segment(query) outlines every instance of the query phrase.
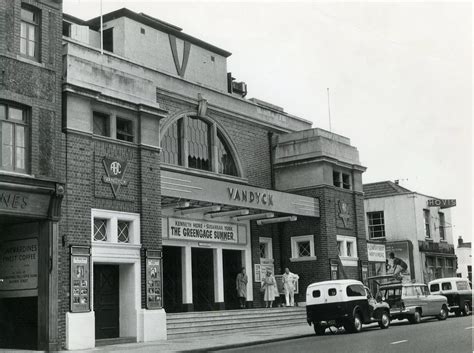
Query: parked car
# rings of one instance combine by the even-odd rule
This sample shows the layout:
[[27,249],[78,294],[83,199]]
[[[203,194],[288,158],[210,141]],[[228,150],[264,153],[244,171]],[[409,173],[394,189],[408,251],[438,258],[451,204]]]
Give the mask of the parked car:
[[449,278],[443,278],[430,281],[428,285],[431,293],[443,295],[447,298],[448,302],[449,311],[455,313],[458,317],[462,314],[466,315],[470,315],[472,311],[472,300],[473,294],[472,289],[468,280],[456,277]]
[[441,320],[445,320],[449,313],[447,298],[441,295],[436,295],[430,294],[427,285],[420,283],[399,283],[382,284],[379,288],[380,293],[390,306],[390,315],[391,319],[400,319],[398,320],[408,319],[410,323],[415,324],[421,321],[422,316],[434,316]]
[[323,335],[327,327],[334,326],[338,328],[344,327],[347,332],[360,332],[363,324],[375,322],[379,323],[380,328],[384,329],[388,328],[390,324],[389,307],[387,303],[382,301],[378,302],[374,299],[368,288],[364,286],[362,282],[355,280],[334,280],[315,283],[308,286],[306,293],[306,306],[307,320],[308,324],[314,326],[314,330],[317,335]]

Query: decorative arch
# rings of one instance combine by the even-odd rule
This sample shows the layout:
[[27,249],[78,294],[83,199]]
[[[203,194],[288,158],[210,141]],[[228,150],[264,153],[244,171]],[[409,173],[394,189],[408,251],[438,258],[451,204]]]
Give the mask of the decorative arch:
[[[173,164],[198,169],[211,171],[226,175],[244,177],[245,175],[236,147],[229,135],[222,125],[214,119],[208,116],[197,116],[196,110],[188,110],[175,113],[165,121],[160,130],[160,144],[162,148],[162,156],[165,163]],[[203,140],[207,133],[208,135],[209,152],[205,151],[206,147]],[[207,155],[209,155],[209,166],[207,163]],[[236,171],[233,171],[232,163]]]

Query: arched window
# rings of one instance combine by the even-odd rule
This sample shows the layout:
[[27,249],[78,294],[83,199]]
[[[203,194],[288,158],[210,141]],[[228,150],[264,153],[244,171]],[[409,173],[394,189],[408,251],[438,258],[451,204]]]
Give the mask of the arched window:
[[192,116],[184,116],[169,126],[162,136],[162,162],[202,170],[210,171],[233,176],[239,176],[238,169],[230,148],[223,134],[215,124],[201,118]]

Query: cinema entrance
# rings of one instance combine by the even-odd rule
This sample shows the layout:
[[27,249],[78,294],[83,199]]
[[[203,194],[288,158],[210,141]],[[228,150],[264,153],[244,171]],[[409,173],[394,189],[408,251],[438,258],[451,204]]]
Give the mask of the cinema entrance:
[[58,248],[58,225],[61,200],[65,189],[59,184],[15,177],[3,176],[0,179],[0,348],[43,350],[55,350],[60,348],[57,334],[58,310],[57,284],[58,280],[57,270]]

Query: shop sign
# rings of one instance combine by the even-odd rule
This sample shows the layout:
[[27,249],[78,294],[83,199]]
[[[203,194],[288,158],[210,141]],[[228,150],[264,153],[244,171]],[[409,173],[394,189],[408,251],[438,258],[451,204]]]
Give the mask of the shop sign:
[[386,251],[385,246],[384,244],[380,244],[372,243],[367,242],[368,260],[368,261],[373,262],[385,262],[386,260]]
[[218,223],[196,220],[173,218],[169,218],[168,224],[168,228],[169,239],[173,239],[210,242],[229,243],[238,243],[237,229],[237,225],[231,224]]
[[70,261],[71,265],[71,272],[70,276],[71,280],[70,289],[71,289],[70,298],[71,298],[70,307],[71,312],[90,312],[90,306],[90,248],[88,247],[73,246],[71,249],[71,257]]
[[124,161],[122,161],[115,159],[104,158],[103,163],[106,173],[102,178],[102,182],[110,184],[114,195],[116,198],[121,186],[127,186],[129,182],[123,179],[125,174],[128,163]]
[[197,176],[167,171],[163,170],[161,176],[161,184],[162,196],[171,197],[179,199],[186,199],[197,200],[214,204],[220,204],[268,211],[288,214],[315,217],[320,216],[318,199],[290,193],[249,186]]
[[456,205],[456,199],[428,199],[427,202],[427,206],[430,207],[439,207],[442,209],[446,208],[455,207]]
[[0,280],[0,291],[13,291],[37,289],[38,281],[38,242],[37,238],[29,238],[20,240],[10,241],[6,241],[0,244]]
[[427,241],[418,241],[419,246],[419,250],[423,252],[433,252],[449,254],[453,254],[455,253],[454,246],[453,244],[443,243],[439,243]]
[[146,261],[146,303],[147,309],[158,309],[162,308],[162,255],[161,251],[157,250],[147,250]]
[[273,206],[273,196],[271,193],[263,191],[260,192],[256,191],[242,189],[234,187],[229,187],[227,188],[229,199],[231,200],[238,201],[243,203],[268,205],[269,206]]
[[7,213],[38,216],[46,216],[49,208],[50,196],[47,194],[37,194],[18,191],[6,190],[0,189],[0,211]]

